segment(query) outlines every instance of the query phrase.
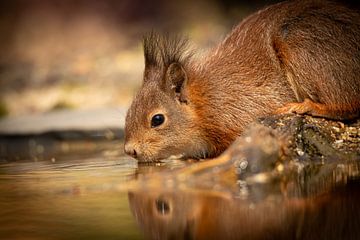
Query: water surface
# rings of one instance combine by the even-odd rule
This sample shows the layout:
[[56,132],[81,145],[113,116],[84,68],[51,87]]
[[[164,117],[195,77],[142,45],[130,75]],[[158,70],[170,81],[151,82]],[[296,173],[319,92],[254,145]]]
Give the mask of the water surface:
[[198,163],[175,161],[151,165],[140,165],[134,160],[109,151],[104,151],[100,154],[69,158],[63,157],[38,160],[6,161],[0,164],[0,239],[199,239],[360,239],[360,198],[359,163],[355,161],[351,162],[333,161],[326,163],[298,163],[298,168],[283,177],[264,182],[248,183],[235,174],[236,170],[230,163],[225,169],[213,168],[194,171]]
[[28,161],[6,163],[0,164],[0,233],[1,239],[141,239],[142,235],[139,231],[129,209],[127,193],[124,189],[124,184],[135,176],[137,165],[135,161],[124,157],[116,157],[112,158],[92,158],[73,160],[32,162]]

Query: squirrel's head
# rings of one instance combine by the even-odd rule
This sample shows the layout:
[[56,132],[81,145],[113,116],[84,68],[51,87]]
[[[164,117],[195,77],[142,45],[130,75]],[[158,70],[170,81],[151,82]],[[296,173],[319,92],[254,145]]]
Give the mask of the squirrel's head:
[[161,37],[155,34],[151,34],[144,38],[144,45],[145,67],[143,83],[141,88],[138,92],[127,113],[125,128],[125,152],[140,161],[157,161],[171,157],[182,158],[197,158],[204,157],[207,151],[207,145],[203,139],[201,131],[197,123],[196,117],[188,88],[189,82],[189,75],[186,69],[189,67],[189,61],[190,55],[186,53],[187,41],[179,38]]

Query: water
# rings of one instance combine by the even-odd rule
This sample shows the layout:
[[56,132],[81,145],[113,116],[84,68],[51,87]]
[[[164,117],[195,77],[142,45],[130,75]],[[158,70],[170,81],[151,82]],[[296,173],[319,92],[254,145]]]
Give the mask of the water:
[[360,239],[360,207],[359,162],[340,162],[300,164],[286,175],[264,182],[249,183],[238,178],[230,164],[224,169],[211,167],[199,169],[195,163],[175,161],[153,165],[138,165],[136,161],[107,150],[93,156],[52,158],[39,161],[21,161],[0,163],[0,239],[188,239]]
[[136,162],[127,158],[99,158],[64,161],[19,162],[0,164],[0,233],[1,239],[141,239],[142,237],[129,209],[127,193],[122,184],[134,178],[137,167]]

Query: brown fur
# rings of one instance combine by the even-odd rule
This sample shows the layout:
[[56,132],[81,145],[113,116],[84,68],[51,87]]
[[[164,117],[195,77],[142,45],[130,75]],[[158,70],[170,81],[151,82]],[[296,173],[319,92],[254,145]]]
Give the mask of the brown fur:
[[[145,63],[144,82],[127,114],[126,123],[126,139],[125,152],[130,153],[136,152],[136,158],[143,161],[153,161],[169,157],[173,155],[190,158],[215,157],[227,148],[251,121],[258,117],[273,113],[282,113],[293,112],[337,119],[349,119],[359,117],[360,110],[360,14],[334,3],[321,1],[296,1],[276,4],[247,17],[216,47],[203,58],[197,59],[187,52],[186,41],[177,38],[161,37],[151,33],[144,41]],[[157,128],[150,128],[151,117],[158,113],[165,113],[166,122]]]

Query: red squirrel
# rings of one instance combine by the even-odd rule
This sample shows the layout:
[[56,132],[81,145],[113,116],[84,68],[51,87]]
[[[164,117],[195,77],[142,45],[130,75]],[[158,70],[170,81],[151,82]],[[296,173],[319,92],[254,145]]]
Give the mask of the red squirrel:
[[143,42],[145,62],[143,83],[127,113],[125,131],[125,152],[140,161],[151,162],[172,157],[197,159],[215,157],[222,153],[242,132],[246,126],[257,118],[271,114],[290,113],[305,114],[339,120],[356,118],[360,116],[360,14],[337,3],[321,1],[291,1],[272,5],[247,17],[229,33],[224,40],[202,57],[195,57],[188,49],[187,41],[178,37],[163,36],[152,33],[145,37]]

